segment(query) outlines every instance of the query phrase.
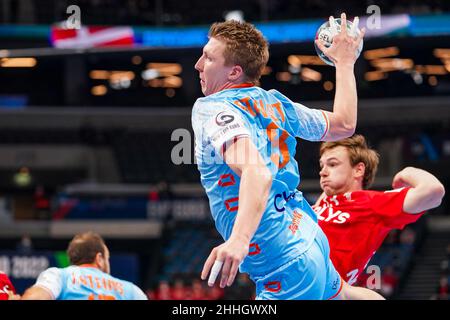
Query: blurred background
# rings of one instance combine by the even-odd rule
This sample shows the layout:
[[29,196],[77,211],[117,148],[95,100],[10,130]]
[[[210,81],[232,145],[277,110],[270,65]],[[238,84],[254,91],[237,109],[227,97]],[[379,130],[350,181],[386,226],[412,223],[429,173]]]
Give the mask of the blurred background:
[[[368,29],[362,54],[355,67],[359,93],[358,133],[364,134],[382,156],[374,189],[390,188],[393,175],[408,164],[433,172],[449,189],[450,165],[450,2],[442,0],[426,1],[346,1],[344,6],[320,0],[231,0],[224,2],[197,0],[86,0],[82,1],[46,0],[0,0],[0,269],[8,274],[20,293],[34,282],[39,273],[50,266],[64,267],[69,263],[64,251],[74,234],[89,230],[101,233],[110,249],[112,275],[137,283],[152,299],[253,299],[253,284],[242,274],[230,289],[208,288],[199,279],[201,268],[212,247],[222,243],[210,217],[209,208],[195,164],[174,164],[171,159],[172,151],[193,163],[193,140],[189,138],[190,148],[179,152],[180,137],[171,133],[182,127],[191,133],[190,114],[193,103],[202,95],[194,65],[207,39],[209,24],[227,19],[243,19],[257,25],[269,39],[271,56],[260,85],[266,89],[274,88],[309,107],[331,110],[334,94],[334,68],[325,65],[316,55],[313,43],[316,30],[330,15],[339,16],[344,10],[350,19],[357,15]],[[450,210],[447,196],[441,206],[404,229],[392,232],[369,264],[380,265],[382,272],[380,292],[389,299],[448,299],[450,246]],[[320,193],[318,178],[318,143],[299,141],[297,154],[302,181],[299,187],[312,203]]]

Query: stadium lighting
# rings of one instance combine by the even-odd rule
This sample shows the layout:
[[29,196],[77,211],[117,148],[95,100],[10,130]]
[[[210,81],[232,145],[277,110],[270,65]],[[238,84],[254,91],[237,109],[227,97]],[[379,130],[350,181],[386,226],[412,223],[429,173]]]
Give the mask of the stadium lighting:
[[385,79],[387,78],[387,74],[383,72],[379,71],[368,71],[370,72],[366,72],[364,76],[366,81],[376,81],[380,80]]
[[107,87],[104,85],[99,85],[91,88],[91,94],[97,96],[101,96],[106,94],[107,92]]
[[370,50],[366,50],[364,53],[364,58],[368,60],[372,60],[381,58],[390,57],[398,55],[400,51],[398,47],[386,47],[388,48],[383,48]]
[[413,59],[388,58],[383,58],[381,59],[376,59],[371,61],[372,66],[373,66],[385,72],[403,70],[412,69],[414,65]]
[[0,66],[3,67],[33,67],[37,64],[37,60],[34,58],[2,58],[0,61]]

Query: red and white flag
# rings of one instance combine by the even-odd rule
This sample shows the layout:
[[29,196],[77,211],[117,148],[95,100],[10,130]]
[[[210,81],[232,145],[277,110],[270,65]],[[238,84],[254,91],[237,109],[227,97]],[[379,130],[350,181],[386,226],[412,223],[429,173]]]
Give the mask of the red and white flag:
[[51,30],[51,41],[54,47],[67,49],[68,48],[80,48],[80,49],[96,47],[119,46],[132,46],[134,43],[134,33],[132,27],[123,26],[115,27],[93,26],[83,26],[79,29],[65,29],[54,25]]

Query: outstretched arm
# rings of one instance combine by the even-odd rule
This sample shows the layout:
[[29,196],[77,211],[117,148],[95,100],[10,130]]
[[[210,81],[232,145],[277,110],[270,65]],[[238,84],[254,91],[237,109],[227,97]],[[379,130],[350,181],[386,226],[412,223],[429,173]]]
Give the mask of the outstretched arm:
[[393,179],[392,186],[393,188],[406,187],[411,187],[406,196],[403,205],[403,211],[413,214],[422,212],[436,207],[440,205],[445,192],[444,186],[441,183],[434,175],[424,170],[412,167],[406,167],[395,175]]
[[[336,69],[336,90],[333,108],[333,112],[326,112],[329,120],[330,129],[322,141],[334,141],[351,136],[355,132],[357,119],[357,94],[356,83],[354,73],[354,65],[357,58],[356,51],[365,34],[364,28],[356,39],[352,35],[348,34],[346,24],[346,16],[343,12],[341,15],[341,32],[334,36],[332,46],[327,48],[317,39],[316,44],[322,51],[327,56],[333,61]],[[335,23],[334,18],[330,17],[330,23]],[[356,17],[353,24],[358,24]]]
[[[224,160],[236,174],[240,177],[239,200],[239,205],[237,214],[233,229],[230,237],[225,243],[213,249],[204,265],[201,277],[204,281],[212,269],[218,273],[222,268],[222,274],[220,282],[220,287],[231,286],[235,278],[240,264],[248,254],[250,242],[259,225],[262,215],[265,210],[272,181],[271,173],[265,164],[259,152],[251,140],[247,137],[242,137],[228,147],[224,154]],[[211,286],[214,284],[215,278],[207,282]],[[219,265],[218,269],[212,265]]]

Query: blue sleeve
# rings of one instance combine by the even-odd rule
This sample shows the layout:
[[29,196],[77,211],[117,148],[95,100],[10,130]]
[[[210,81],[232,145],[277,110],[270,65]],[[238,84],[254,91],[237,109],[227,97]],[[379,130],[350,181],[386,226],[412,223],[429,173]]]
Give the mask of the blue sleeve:
[[304,106],[298,103],[294,103],[295,112],[297,116],[297,120],[299,125],[299,129],[296,136],[306,140],[313,141],[320,141],[324,138],[327,133],[329,129],[329,120],[325,112],[321,110],[317,109],[311,109]]
[[286,114],[287,128],[294,136],[310,141],[321,141],[327,133],[329,129],[329,120],[325,112],[321,110],[309,108],[299,103],[293,102],[285,96],[275,90],[269,90],[276,98],[282,102]]

